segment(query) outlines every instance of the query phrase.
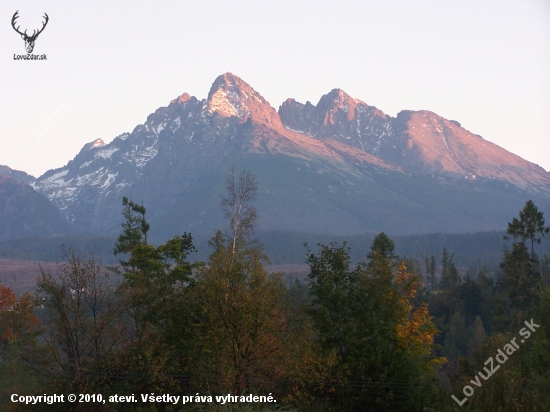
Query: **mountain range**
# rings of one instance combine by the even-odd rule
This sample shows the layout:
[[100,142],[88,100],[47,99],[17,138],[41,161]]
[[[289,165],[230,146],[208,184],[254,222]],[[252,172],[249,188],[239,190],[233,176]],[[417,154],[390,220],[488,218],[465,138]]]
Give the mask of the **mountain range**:
[[143,124],[105,144],[101,137],[88,144],[65,166],[47,172],[30,183],[35,190],[48,198],[72,227],[84,233],[115,234],[120,230],[122,195],[147,206],[152,238],[164,239],[183,232],[206,233],[224,226],[219,198],[224,192],[224,177],[230,168],[250,170],[256,177],[259,189],[256,205],[260,214],[260,228],[266,230],[286,230],[343,235],[384,231],[393,234],[440,232],[466,232],[503,229],[530,198],[543,210],[550,213],[550,173],[465,129],[456,120],[447,120],[430,111],[402,111],[394,118],[336,88],[322,97],[316,105],[288,99],[276,110],[256,91],[236,75],[225,73],[215,80],[205,100],[184,93],[149,115]]

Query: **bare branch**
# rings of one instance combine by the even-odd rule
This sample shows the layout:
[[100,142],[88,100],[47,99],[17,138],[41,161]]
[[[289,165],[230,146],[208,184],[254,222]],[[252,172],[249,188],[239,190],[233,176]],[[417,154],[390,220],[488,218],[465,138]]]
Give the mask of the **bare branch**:
[[257,197],[257,184],[254,177],[249,171],[242,170],[237,177],[232,167],[226,178],[226,187],[227,193],[225,197],[222,197],[221,202],[224,211],[224,215],[229,221],[229,223],[233,245],[233,250],[235,250],[235,245],[245,236],[250,236],[254,231],[258,217],[257,209],[251,203]]

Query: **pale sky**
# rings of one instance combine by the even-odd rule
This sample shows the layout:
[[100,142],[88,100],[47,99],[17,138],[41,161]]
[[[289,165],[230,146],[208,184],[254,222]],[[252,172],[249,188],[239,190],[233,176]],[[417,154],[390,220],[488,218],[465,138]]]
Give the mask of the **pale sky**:
[[[303,0],[253,1],[173,1],[139,2],[126,0],[83,2],[60,0],[3,0],[0,5],[0,163],[38,176],[50,169],[64,166],[88,142],[101,138],[106,142],[144,122],[146,116],[184,92],[205,99],[215,77],[229,71],[239,76],[266,98],[276,110],[287,97],[314,104],[333,88],[339,88],[394,117],[401,110],[430,110],[446,118],[459,121],[466,129],[548,170],[550,166],[550,0],[463,0],[307,1]],[[36,41],[34,54],[47,54],[47,61],[14,61],[14,54],[26,54],[23,41],[9,24],[15,11],[19,10],[19,24],[30,33],[40,27],[44,11],[51,20]]]

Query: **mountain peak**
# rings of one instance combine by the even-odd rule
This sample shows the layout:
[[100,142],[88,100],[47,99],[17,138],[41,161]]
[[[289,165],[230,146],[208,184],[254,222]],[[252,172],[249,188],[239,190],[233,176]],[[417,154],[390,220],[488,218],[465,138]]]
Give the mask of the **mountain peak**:
[[289,98],[279,107],[279,114],[285,127],[292,130],[298,131],[317,138],[333,137],[349,145],[356,146],[365,152],[366,146],[358,141],[361,128],[369,128],[369,133],[373,133],[381,137],[383,133],[387,117],[383,112],[372,106],[368,105],[362,101],[352,97],[341,89],[336,88],[321,97],[316,107],[308,101],[305,105]]
[[228,72],[217,77],[210,90],[206,104],[207,111],[211,114],[215,113],[223,117],[238,117],[242,123],[246,122],[249,118],[255,122],[265,124],[277,128],[282,126],[279,116],[266,100],[247,83],[237,76]]
[[327,124],[334,124],[335,120],[334,115],[340,111],[347,113],[347,120],[350,121],[354,119],[356,114],[356,109],[358,105],[368,107],[368,105],[362,101],[351,96],[341,89],[336,88],[331,90],[328,94],[322,96],[317,106],[317,109],[323,117],[323,123],[326,127]]
[[355,109],[357,105],[357,101],[340,89],[334,89],[326,95],[322,96],[317,106],[324,113],[323,124],[327,125],[328,123],[333,124],[335,123],[334,115],[339,111],[347,112],[347,121],[353,120],[355,116]]
[[170,104],[179,103],[183,103],[191,99],[191,96],[187,93],[185,92],[176,99],[171,100]]
[[323,96],[322,96],[320,100],[323,100],[323,98],[328,98],[332,99],[335,103],[337,103],[342,106],[348,102],[361,103],[365,104],[365,103],[358,99],[356,99],[352,97],[343,90],[339,88],[335,88],[330,91],[330,92]]
[[83,149],[91,149],[97,147],[99,147],[105,145],[104,141],[100,138],[99,138],[91,142],[86,144]]
[[220,88],[227,92],[235,88],[243,90],[253,90],[252,87],[239,77],[229,72],[219,75],[214,81],[208,95],[208,100],[210,100],[211,96]]

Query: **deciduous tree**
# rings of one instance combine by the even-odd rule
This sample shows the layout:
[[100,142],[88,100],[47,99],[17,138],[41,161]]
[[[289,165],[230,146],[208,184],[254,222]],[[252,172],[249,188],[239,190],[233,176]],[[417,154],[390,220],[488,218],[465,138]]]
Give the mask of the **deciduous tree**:
[[248,242],[247,235],[252,234],[258,215],[251,202],[255,197],[257,189],[254,177],[249,172],[241,171],[237,179],[233,168],[226,178],[227,192],[221,201],[229,224],[228,236],[218,230],[211,242],[214,249],[207,263],[197,271],[195,292],[199,299],[203,316],[198,335],[202,361],[200,371],[217,377],[213,382],[217,390],[240,394],[250,393],[252,389],[267,388],[281,378],[283,360],[292,337],[289,321],[293,314],[286,298],[285,286],[280,273],[268,274],[263,265],[269,261],[263,251],[263,246],[257,242]]
[[109,361],[128,343],[128,336],[122,320],[123,309],[117,296],[114,285],[110,281],[108,272],[91,256],[88,260],[79,255],[72,249],[66,250],[64,247],[63,252],[67,262],[58,266],[58,275],[53,275],[42,268],[38,283],[38,297],[46,313],[45,324],[47,328],[44,339],[52,354],[58,367],[59,379],[65,382],[66,387],[83,391],[102,385],[109,381],[107,377]]
[[40,347],[38,339],[41,329],[40,320],[36,313],[36,306],[29,292],[18,297],[10,288],[0,285],[0,409],[8,411],[14,410],[16,405],[12,404],[9,397],[14,393],[31,395],[41,390],[45,384],[44,379],[51,360],[47,353]]

